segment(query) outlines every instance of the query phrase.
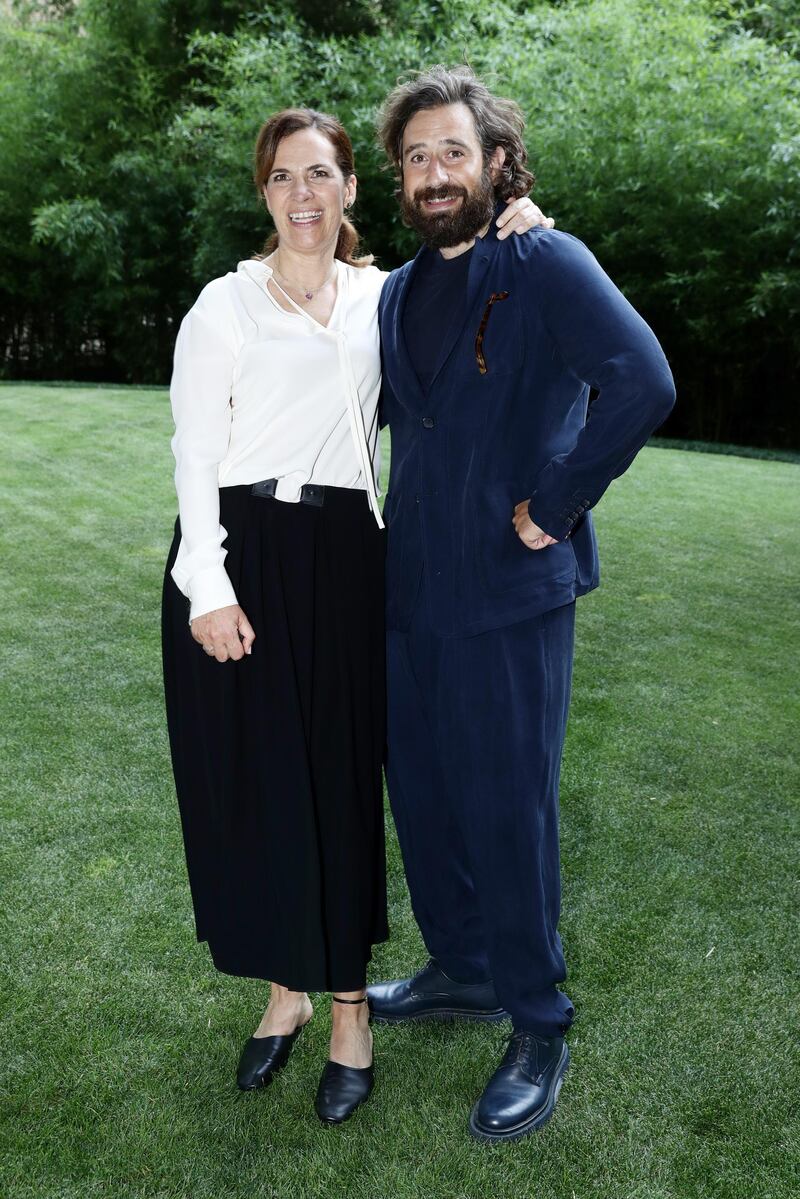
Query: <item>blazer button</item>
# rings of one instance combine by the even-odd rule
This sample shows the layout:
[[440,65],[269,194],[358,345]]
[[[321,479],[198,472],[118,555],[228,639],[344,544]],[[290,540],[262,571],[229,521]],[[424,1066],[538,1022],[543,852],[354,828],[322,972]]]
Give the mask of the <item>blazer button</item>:
[[432,429],[435,423],[433,418],[429,416],[422,417],[422,422],[423,426],[427,429]]

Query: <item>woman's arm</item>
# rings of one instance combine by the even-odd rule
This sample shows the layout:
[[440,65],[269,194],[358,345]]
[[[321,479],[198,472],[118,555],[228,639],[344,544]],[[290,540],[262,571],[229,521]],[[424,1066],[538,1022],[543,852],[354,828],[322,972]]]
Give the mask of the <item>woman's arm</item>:
[[214,609],[237,603],[235,593],[224,567],[226,552],[221,546],[227,534],[219,519],[218,467],[228,451],[231,423],[231,390],[237,350],[235,330],[219,302],[219,292],[212,283],[183,320],[176,343],[170,393],[175,430],[171,445],[176,461],[175,482],[179,505],[182,545],[171,577],[191,602],[190,620]]
[[171,443],[176,461],[175,482],[178,495],[182,542],[171,577],[190,600],[190,625],[193,638],[217,661],[238,660],[250,652],[256,635],[237,599],[223,563],[227,552],[221,546],[227,535],[219,520],[218,467],[228,450],[232,417],[231,394],[239,340],[238,331],[220,289],[221,280],[209,285],[182,323],[176,343],[170,393],[176,431]]

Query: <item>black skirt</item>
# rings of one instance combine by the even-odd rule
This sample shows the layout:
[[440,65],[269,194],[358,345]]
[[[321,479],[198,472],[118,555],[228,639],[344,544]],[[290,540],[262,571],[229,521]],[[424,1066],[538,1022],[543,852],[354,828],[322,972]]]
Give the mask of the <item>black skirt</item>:
[[220,522],[227,531],[225,565],[240,604],[257,634],[250,657],[218,664],[190,635],[187,601],[170,576],[180,541],[179,521],[165,571],[162,614],[164,680],[169,736],[198,940],[207,941],[216,968],[228,974],[273,980],[293,990],[340,991],[362,988],[372,945],[388,938],[381,770],[385,735],[384,534],[377,526],[364,491],[326,487],[322,507],[252,496],[249,485],[220,488]]

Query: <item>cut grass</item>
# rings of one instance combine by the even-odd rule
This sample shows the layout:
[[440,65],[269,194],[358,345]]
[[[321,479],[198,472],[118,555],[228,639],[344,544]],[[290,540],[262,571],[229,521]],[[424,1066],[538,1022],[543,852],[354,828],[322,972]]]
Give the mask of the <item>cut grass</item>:
[[[328,1001],[324,996],[287,1069],[266,1093],[240,1094],[233,1083],[237,1052],[264,1010],[265,985],[217,974],[194,934],[164,723],[160,673],[159,607],[162,570],[175,513],[168,404],[161,391],[0,386],[4,452],[2,581],[3,953],[2,1194],[10,1199],[299,1197],[335,1199],[787,1199],[800,1192],[797,1165],[796,845],[798,780],[797,581],[800,474],[793,464],[648,448],[603,501],[597,512],[604,578],[600,591],[580,602],[573,705],[562,780],[563,913],[561,926],[579,1018],[570,1036],[572,1063],[553,1122],[539,1136],[492,1149],[467,1137],[467,1113],[502,1049],[505,1027],[431,1025],[375,1029],[378,1086],[370,1103],[343,1129],[321,1128],[311,1104],[327,1049]],[[371,978],[407,973],[425,958],[409,907],[396,842],[390,832],[391,940],[376,951]]]

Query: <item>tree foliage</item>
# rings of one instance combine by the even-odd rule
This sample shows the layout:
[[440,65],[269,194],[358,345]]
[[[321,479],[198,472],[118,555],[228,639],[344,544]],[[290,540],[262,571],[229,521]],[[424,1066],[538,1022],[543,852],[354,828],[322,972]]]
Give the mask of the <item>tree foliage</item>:
[[391,268],[414,251],[413,239],[402,225],[373,135],[376,107],[399,74],[436,61],[467,61],[524,107],[540,206],[587,243],[651,323],[667,349],[678,381],[679,402],[669,428],[675,435],[765,444],[799,444],[800,423],[793,400],[800,342],[800,66],[796,56],[797,1],[689,0],[569,0],[561,4],[515,0],[350,0],[341,6],[286,0],[260,8],[248,0],[25,0],[0,22],[0,325],[9,375],[166,379],[176,324],[203,283],[261,247],[268,228],[252,184],[252,148],[258,126],[272,110],[301,102],[337,112],[353,136],[360,179],[357,220],[383,265]]

